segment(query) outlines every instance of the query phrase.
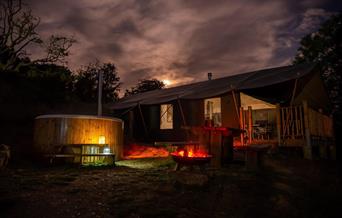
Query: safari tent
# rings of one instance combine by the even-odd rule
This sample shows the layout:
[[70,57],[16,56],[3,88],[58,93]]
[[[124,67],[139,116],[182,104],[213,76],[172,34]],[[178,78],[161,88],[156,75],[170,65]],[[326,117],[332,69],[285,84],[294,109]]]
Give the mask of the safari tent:
[[241,129],[245,132],[234,139],[234,146],[243,146],[251,144],[270,144],[281,147],[292,147],[303,148],[305,157],[310,158],[317,156],[328,158],[334,157],[334,144],[333,125],[331,115],[331,105],[319,71],[312,63],[294,66],[287,66],[261,70],[224,77],[160,90],[151,91],[127,97],[109,106],[115,115],[123,119],[125,124],[125,140],[143,142],[147,143],[181,141],[189,140],[188,129],[194,127],[209,126]]

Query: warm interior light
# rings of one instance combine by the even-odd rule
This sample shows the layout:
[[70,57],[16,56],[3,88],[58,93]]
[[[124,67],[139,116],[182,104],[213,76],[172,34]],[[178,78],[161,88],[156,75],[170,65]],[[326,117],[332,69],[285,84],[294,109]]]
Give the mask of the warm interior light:
[[105,138],[106,137],[102,135],[100,136],[99,137],[99,144],[105,144],[106,143]]
[[104,149],[103,147],[103,154],[110,154],[110,148],[109,147],[105,147]]

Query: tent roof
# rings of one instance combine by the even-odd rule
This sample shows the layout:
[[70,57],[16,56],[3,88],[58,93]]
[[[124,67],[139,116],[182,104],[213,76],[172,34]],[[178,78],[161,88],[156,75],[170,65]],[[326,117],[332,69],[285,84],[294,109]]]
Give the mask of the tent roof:
[[218,96],[229,92],[233,90],[242,90],[258,88],[277,84],[300,78],[311,72],[314,67],[312,64],[304,64],[300,65],[279,67],[261,70],[214,79],[180,86],[159,90],[155,90],[126,97],[108,107],[112,109],[122,109],[134,107],[139,104],[142,105],[148,105],[166,103],[178,99],[203,99]]

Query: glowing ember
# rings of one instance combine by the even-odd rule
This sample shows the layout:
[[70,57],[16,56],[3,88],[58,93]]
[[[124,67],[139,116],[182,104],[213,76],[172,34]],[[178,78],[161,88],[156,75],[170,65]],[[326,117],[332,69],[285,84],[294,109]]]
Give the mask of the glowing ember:
[[192,149],[186,150],[188,149],[183,149],[179,150],[170,154],[173,154],[171,155],[183,157],[196,158],[200,157],[202,158],[211,156],[206,153],[208,152],[197,150],[199,151],[195,151]]
[[134,145],[125,146],[124,155],[125,157],[123,158],[128,159],[148,158],[157,157],[168,157],[169,155],[169,153],[166,148],[160,147],[156,147],[139,145],[133,144]]

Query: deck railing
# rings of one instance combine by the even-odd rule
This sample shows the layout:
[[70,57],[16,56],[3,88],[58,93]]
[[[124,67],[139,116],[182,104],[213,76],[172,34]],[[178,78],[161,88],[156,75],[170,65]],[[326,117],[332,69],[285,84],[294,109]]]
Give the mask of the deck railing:
[[[278,136],[277,141],[273,138],[262,137],[263,142],[273,144],[274,142],[280,146],[289,146],[304,147],[304,156],[310,159],[315,156],[325,157],[335,149],[334,142],[333,120],[331,116],[326,115],[320,110],[312,109],[305,100],[301,105],[282,107],[278,104],[275,109],[276,113],[276,125],[272,127]],[[240,109],[240,124],[242,129],[245,129],[247,134],[241,135],[241,145],[257,143],[261,140],[251,134],[254,130],[252,115],[252,107],[247,110]]]

